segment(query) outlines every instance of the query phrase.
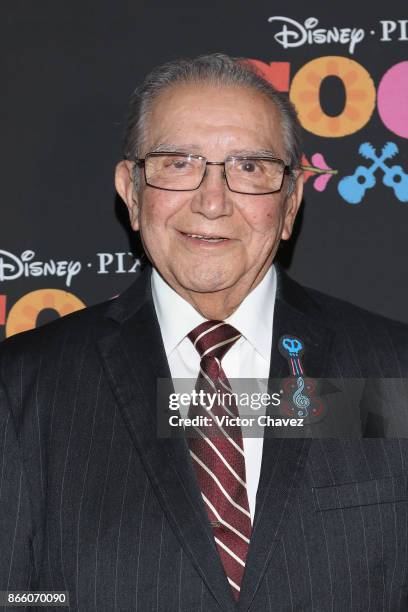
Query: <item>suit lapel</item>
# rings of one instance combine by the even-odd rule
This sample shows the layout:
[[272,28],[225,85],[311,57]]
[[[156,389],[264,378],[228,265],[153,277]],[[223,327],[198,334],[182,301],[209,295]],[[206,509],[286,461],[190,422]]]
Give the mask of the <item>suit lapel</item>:
[[[260,584],[277,543],[295,492],[296,486],[302,476],[309,450],[311,439],[299,438],[280,438],[264,437],[263,452],[260,479],[258,487],[255,517],[239,604],[239,611],[248,610]],[[317,307],[306,292],[298,285],[289,279],[278,266],[278,279],[277,294],[275,303],[272,346],[269,380],[290,376],[289,366],[278,350],[278,342],[283,334],[294,335],[303,341],[306,349],[302,359],[306,376],[321,377],[327,376],[330,351],[332,344],[332,332],[319,322]]]
[[157,434],[157,378],[171,379],[170,373],[156,316],[150,288],[150,268],[146,268],[133,286],[113,302],[108,314],[111,323],[98,341],[99,350],[111,385],[130,435],[168,520],[186,553],[219,604],[222,610],[228,611],[237,609],[222,566],[208,521],[191,463],[185,437],[159,438]]

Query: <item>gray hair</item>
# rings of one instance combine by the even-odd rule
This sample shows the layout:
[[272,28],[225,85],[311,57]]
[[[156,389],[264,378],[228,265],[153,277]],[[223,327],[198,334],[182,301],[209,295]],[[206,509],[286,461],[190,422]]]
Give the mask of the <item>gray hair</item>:
[[182,59],[169,62],[155,68],[148,74],[141,85],[135,90],[130,99],[123,145],[125,159],[134,160],[142,155],[146,134],[146,126],[148,117],[154,101],[164,90],[179,84],[195,82],[202,82],[219,85],[226,85],[250,87],[266,95],[276,106],[281,115],[283,138],[291,174],[290,191],[294,188],[293,171],[300,168],[302,155],[301,134],[301,128],[295,108],[289,100],[287,94],[280,92],[266,80],[253,64],[249,63],[246,58],[234,58],[220,53],[198,56],[192,59]]

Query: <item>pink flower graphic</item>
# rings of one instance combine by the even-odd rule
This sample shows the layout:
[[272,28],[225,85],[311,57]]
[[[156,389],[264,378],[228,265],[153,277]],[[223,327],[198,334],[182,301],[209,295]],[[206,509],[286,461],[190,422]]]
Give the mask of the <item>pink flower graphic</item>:
[[311,158],[311,165],[305,156],[302,157],[302,168],[305,174],[305,182],[314,174],[319,175],[314,178],[313,187],[320,192],[324,191],[330,179],[333,175],[337,174],[337,170],[331,168],[326,162],[322,154],[320,153],[314,153]]

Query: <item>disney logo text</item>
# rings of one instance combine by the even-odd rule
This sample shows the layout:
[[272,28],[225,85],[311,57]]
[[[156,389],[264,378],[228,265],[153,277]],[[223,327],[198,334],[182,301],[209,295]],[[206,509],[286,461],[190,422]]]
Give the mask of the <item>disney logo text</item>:
[[273,16],[268,19],[268,23],[277,22],[282,22],[282,29],[274,35],[274,39],[282,46],[286,49],[290,47],[298,47],[306,44],[325,44],[332,43],[349,44],[349,53],[353,55],[356,45],[364,39],[365,35],[364,29],[360,28],[352,28],[346,27],[342,28],[334,27],[330,29],[320,28],[315,28],[319,23],[318,19],[314,17],[310,17],[306,19],[303,25],[300,23],[290,18],[281,16]]
[[26,277],[32,276],[36,277],[41,276],[50,276],[65,277],[65,283],[68,288],[71,284],[71,279],[81,271],[81,263],[78,261],[55,261],[51,259],[47,261],[32,261],[35,256],[35,252],[31,250],[27,250],[22,253],[20,258],[9,252],[0,249],[0,281],[17,279],[23,276]]

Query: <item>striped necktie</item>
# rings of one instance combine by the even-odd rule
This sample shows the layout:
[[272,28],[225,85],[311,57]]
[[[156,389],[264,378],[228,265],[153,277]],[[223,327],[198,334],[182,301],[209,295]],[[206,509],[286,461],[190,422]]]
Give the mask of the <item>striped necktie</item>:
[[227,402],[225,398],[232,390],[221,364],[222,358],[241,335],[235,328],[221,321],[209,320],[199,325],[187,335],[201,356],[200,368],[195,391],[215,394],[216,400],[211,410],[202,405],[190,405],[188,417],[204,415],[211,420],[211,426],[198,426],[186,430],[191,457],[221,560],[235,599],[238,600],[243,576],[251,531],[251,523],[246,483],[245,462],[243,447],[242,432],[239,426],[220,425],[215,416],[232,418],[239,415],[233,395]]

